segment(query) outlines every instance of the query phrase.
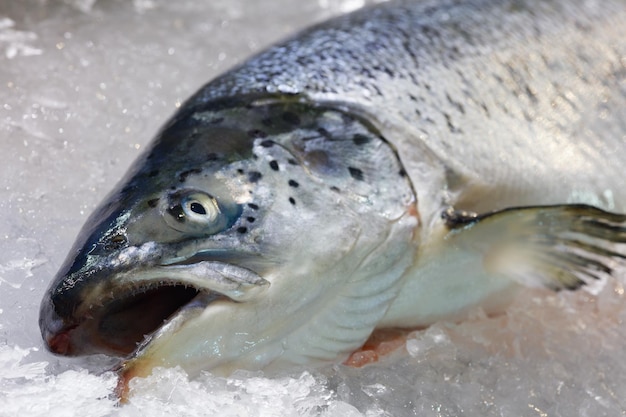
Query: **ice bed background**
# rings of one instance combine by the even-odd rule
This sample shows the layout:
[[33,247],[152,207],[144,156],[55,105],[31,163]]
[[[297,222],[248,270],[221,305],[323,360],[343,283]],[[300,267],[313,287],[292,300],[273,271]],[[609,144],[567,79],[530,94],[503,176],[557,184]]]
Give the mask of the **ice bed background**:
[[37,322],[39,301],[90,211],[122,175],[162,123],[203,83],[256,51],[308,25],[362,6],[363,0],[217,0],[213,1],[125,0],[0,0],[0,416],[211,416],[590,416],[594,417],[626,415],[626,301],[621,281],[610,281],[597,297],[584,292],[554,294],[544,291],[527,291],[503,316],[487,317],[478,310],[462,323],[441,323],[411,335],[405,349],[373,366],[355,370],[338,365],[319,370],[305,369],[269,378],[259,373],[241,372],[226,380],[206,373],[191,382],[181,370],[164,370],[133,385],[135,394],[128,405],[118,408],[110,394],[116,382],[113,374],[100,372],[111,364],[104,358],[73,360],[55,358],[42,348]]

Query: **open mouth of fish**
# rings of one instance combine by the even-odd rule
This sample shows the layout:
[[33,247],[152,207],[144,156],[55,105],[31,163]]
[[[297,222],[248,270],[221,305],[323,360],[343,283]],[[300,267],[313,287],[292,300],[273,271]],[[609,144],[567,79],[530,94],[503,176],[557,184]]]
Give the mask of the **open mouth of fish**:
[[204,308],[211,302],[221,297],[219,293],[204,292],[197,288],[180,283],[172,282],[164,282],[155,287],[135,288],[108,303],[93,317],[94,323],[93,339],[98,341],[108,352],[126,355],[133,353],[139,345],[148,341],[153,333],[163,326],[173,316],[185,309],[190,309],[192,305],[200,309]]
[[204,260],[199,255],[189,259],[148,267],[137,267],[115,275],[112,286],[97,286],[89,291],[80,309],[86,310],[75,315],[83,318],[71,324],[56,317],[49,317],[48,322],[46,340],[50,350],[61,355],[77,355],[95,353],[102,353],[127,356],[137,352],[141,347],[147,345],[159,333],[172,331],[185,322],[205,310],[209,304],[222,300],[237,302],[245,301],[268,286],[270,283],[248,268],[213,260]]

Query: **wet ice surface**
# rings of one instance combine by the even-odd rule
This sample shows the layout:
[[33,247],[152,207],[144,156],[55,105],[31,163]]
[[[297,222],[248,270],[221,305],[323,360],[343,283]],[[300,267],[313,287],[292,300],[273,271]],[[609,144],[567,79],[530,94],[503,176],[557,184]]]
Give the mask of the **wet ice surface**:
[[227,379],[205,374],[191,381],[179,369],[160,370],[153,377],[132,382],[134,394],[129,405],[117,408],[110,394],[116,382],[113,374],[97,372],[110,364],[104,359],[72,360],[54,358],[42,349],[37,322],[39,301],[51,278],[61,264],[86,216],[120,177],[163,122],[174,112],[179,104],[205,82],[257,50],[309,24],[358,6],[363,2],[352,0],[207,1],[121,0],[29,1],[0,3],[0,209],[0,415],[15,416],[88,416],[187,415],[260,416],[609,416],[626,415],[626,302],[620,282],[610,282],[597,298],[583,292],[555,294],[528,290],[503,316],[487,318],[478,311],[462,324],[441,323],[411,335],[404,350],[373,366],[357,369],[335,365],[322,370],[308,369],[268,378],[262,374],[241,372]]

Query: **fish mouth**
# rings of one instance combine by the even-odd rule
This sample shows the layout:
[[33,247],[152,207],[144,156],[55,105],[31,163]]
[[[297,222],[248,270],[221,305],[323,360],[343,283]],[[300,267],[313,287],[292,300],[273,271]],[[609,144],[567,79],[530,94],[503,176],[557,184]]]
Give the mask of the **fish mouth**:
[[[122,297],[107,304],[97,321],[95,334],[100,343],[108,352],[126,356],[134,352],[140,344],[145,343],[146,339],[178,313],[192,305],[198,308],[205,308],[210,302],[222,298],[219,293],[203,293],[210,297],[200,297],[202,290],[179,283],[166,283],[153,288],[136,288]],[[202,304],[192,302],[197,298],[207,300]]]
[[54,353],[67,356],[75,356],[99,353],[126,357],[136,353],[140,348],[149,344],[151,339],[171,322],[176,321],[178,326],[205,310],[210,304],[219,300],[242,302],[252,298],[269,286],[269,282],[249,269],[229,263],[212,260],[199,260],[195,255],[193,259],[179,260],[148,267],[138,267],[112,275],[102,282],[83,292],[84,296],[71,319],[59,317],[56,312],[52,298],[42,304],[40,325],[48,349]]

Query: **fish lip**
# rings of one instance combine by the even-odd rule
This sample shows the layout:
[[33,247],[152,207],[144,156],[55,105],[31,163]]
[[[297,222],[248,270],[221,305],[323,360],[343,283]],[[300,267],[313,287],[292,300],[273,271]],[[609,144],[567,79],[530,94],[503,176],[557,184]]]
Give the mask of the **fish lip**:
[[[251,270],[228,261],[221,261],[220,251],[194,252],[187,256],[165,257],[162,248],[151,246],[159,252],[159,257],[149,256],[140,248],[127,248],[120,260],[109,262],[114,268],[104,268],[89,277],[97,283],[90,287],[82,298],[80,307],[73,312],[71,317],[61,317],[57,314],[51,296],[42,302],[40,318],[41,332],[47,348],[54,353],[67,356],[101,353],[124,357],[139,355],[139,351],[149,344],[155,334],[162,332],[174,321],[181,325],[213,302],[220,299],[241,302],[251,299],[269,286],[269,282]],[[127,255],[135,253],[140,255],[136,265]],[[97,280],[98,275],[105,278]]]
[[121,272],[113,278],[114,286],[105,302],[130,294],[132,296],[140,293],[157,289],[166,289],[174,287],[181,287],[195,290],[199,294],[216,294],[237,302],[246,301],[256,296],[269,286],[269,282],[251,270],[231,263],[213,260],[208,261],[202,260],[191,262],[186,260],[172,263],[165,263],[143,268],[136,268]]

